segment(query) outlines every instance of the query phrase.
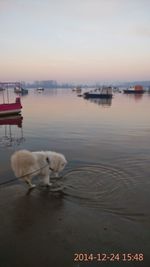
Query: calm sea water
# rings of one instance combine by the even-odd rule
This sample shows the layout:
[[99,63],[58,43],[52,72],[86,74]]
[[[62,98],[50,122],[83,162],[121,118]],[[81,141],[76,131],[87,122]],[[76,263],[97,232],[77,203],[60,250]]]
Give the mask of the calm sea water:
[[[53,89],[39,93],[35,90],[29,90],[28,95],[22,96],[21,99],[23,107],[22,112],[22,124],[22,128],[15,125],[0,125],[0,157],[1,161],[0,176],[0,182],[14,177],[10,167],[10,156],[16,150],[25,148],[31,150],[52,150],[64,153],[68,161],[68,165],[64,172],[63,184],[65,184],[64,191],[64,196],[67,202],[89,209],[95,209],[95,213],[99,211],[119,217],[122,221],[127,220],[130,228],[127,232],[125,243],[129,242],[129,247],[134,245],[136,251],[144,251],[148,254],[150,235],[149,231],[150,223],[150,211],[149,207],[150,201],[150,100],[150,94],[145,94],[141,96],[127,95],[120,93],[115,93],[112,101],[98,100],[86,100],[81,97],[77,97],[77,94],[68,89],[51,90]],[[10,99],[14,100],[15,95],[10,91]],[[121,232],[116,234],[121,238]]]

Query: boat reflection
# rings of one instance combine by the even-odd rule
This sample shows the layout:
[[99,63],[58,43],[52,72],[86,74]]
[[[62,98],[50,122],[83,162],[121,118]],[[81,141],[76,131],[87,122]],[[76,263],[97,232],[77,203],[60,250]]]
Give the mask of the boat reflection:
[[142,99],[143,98],[143,94],[126,94],[124,95],[130,99],[135,99],[133,100],[138,101]]
[[89,101],[98,105],[100,105],[104,107],[108,107],[112,105],[112,98],[89,98],[85,100],[88,101]]
[[0,146],[5,147],[10,147],[16,145],[18,146],[19,145],[25,140],[23,136],[23,126],[22,128],[23,117],[20,115],[12,115],[14,116],[0,117]]

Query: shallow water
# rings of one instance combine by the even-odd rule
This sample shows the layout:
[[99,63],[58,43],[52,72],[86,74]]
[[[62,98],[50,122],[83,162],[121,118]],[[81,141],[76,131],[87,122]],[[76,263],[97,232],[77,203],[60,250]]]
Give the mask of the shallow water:
[[[22,101],[23,107],[22,114],[22,118],[18,118],[22,124],[22,128],[15,125],[0,125],[0,155],[2,164],[1,167],[1,180],[5,180],[8,176],[12,175],[9,160],[13,151],[24,148],[32,150],[51,150],[58,151],[65,154],[69,163],[65,171],[75,170],[69,174],[66,191],[68,195],[74,194],[81,197],[91,193],[90,200],[94,198],[99,199],[101,204],[107,202],[109,198],[112,201],[121,198],[122,194],[133,195],[138,189],[144,197],[150,184],[149,180],[150,174],[149,162],[150,158],[150,95],[146,94],[141,96],[137,96],[118,94],[114,94],[113,100],[86,100],[81,97],[77,97],[76,93],[68,89],[48,90],[40,93],[32,89],[28,95],[22,96]],[[10,101],[14,99],[15,95],[10,90],[9,95]],[[68,183],[71,183],[71,189]],[[96,192],[99,192],[99,197]]]
[[[70,205],[74,204],[89,210],[93,209],[108,214],[116,216],[120,219],[134,222],[136,226],[140,228],[140,235],[144,236],[145,244],[142,249],[148,251],[149,226],[150,213],[149,209],[150,197],[150,115],[150,95],[146,94],[139,96],[127,95],[116,93],[111,101],[97,100],[86,100],[81,97],[77,97],[76,93],[68,89],[51,90],[53,89],[39,93],[35,90],[29,90],[29,94],[22,97],[23,110],[22,111],[22,129],[15,125],[0,125],[0,156],[1,162],[0,177],[0,181],[4,181],[14,177],[10,168],[10,156],[15,150],[23,148],[33,150],[52,150],[64,153],[69,163],[64,171],[64,177],[58,181],[58,185],[61,185],[65,201]],[[134,242],[140,245],[140,236]],[[14,94],[10,91],[10,99],[14,99]]]

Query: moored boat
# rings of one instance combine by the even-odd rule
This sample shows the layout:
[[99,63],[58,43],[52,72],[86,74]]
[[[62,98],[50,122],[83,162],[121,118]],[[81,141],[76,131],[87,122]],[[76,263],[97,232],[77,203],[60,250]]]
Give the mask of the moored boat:
[[17,85],[14,89],[14,92],[17,93],[21,93],[22,88],[18,86]]
[[75,88],[71,90],[74,91],[78,93],[81,93],[82,89],[80,86],[78,86]]
[[16,101],[10,103],[9,98],[9,87],[20,88],[18,89],[22,88],[21,83],[19,82],[0,82],[0,87],[5,88],[7,89],[4,91],[2,91],[2,95],[3,101],[4,102],[0,103],[0,116],[7,116],[13,114],[19,114],[21,111],[22,107],[20,97],[16,97]]
[[83,94],[84,98],[98,98],[111,99],[113,95],[112,92],[112,88],[110,87],[102,87],[104,88],[100,88],[93,90],[95,91],[87,92]]
[[78,93],[81,93],[82,90],[80,86],[79,85],[76,89],[77,94]]
[[127,89],[126,89],[122,91],[126,94],[143,94],[145,92],[143,88],[144,87],[140,85],[136,85],[132,87],[130,87]]
[[23,94],[28,94],[28,90],[21,87],[16,87],[15,86],[14,91],[16,94],[20,94],[25,95]]
[[36,89],[38,90],[36,91],[40,92],[44,91],[44,88],[42,87],[40,87]]
[[0,104],[0,116],[3,116],[11,114],[19,114],[21,111],[22,107],[20,99],[20,97],[17,97],[16,100],[16,102],[12,103],[6,103]]

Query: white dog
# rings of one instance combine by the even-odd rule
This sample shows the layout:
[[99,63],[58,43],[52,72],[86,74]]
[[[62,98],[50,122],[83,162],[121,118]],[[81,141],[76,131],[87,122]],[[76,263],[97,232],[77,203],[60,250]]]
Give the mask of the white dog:
[[49,186],[53,185],[50,182],[50,174],[53,172],[57,178],[59,173],[61,171],[62,171],[67,163],[67,161],[64,156],[62,154],[50,151],[43,151],[31,152],[27,150],[20,150],[16,152],[11,156],[11,166],[14,172],[16,177],[24,179],[25,181],[29,186],[31,188],[35,187],[35,186],[32,182],[32,177],[37,175],[41,175],[44,184]]

